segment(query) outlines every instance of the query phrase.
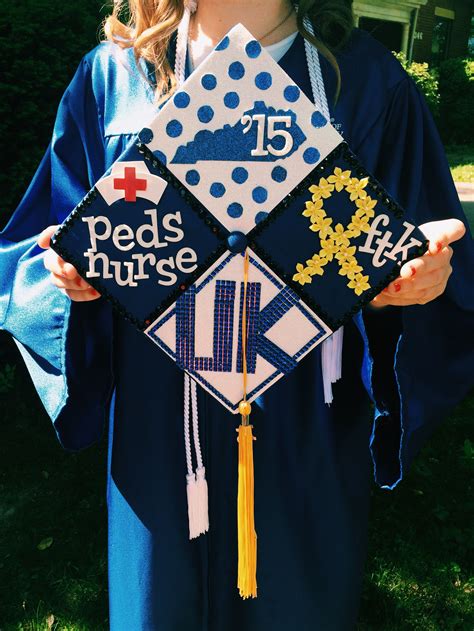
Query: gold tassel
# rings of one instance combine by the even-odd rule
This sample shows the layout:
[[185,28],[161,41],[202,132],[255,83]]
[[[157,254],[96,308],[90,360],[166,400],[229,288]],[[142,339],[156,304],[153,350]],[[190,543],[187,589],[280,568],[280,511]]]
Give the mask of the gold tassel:
[[256,570],[257,558],[257,539],[254,521],[254,476],[253,453],[253,440],[252,427],[249,423],[249,417],[251,410],[251,406],[247,399],[247,296],[249,265],[249,255],[247,249],[244,258],[243,306],[242,313],[242,362],[243,384],[243,399],[238,406],[242,421],[238,429],[238,444],[239,448],[238,463],[238,496],[237,500],[238,532],[238,577],[237,584],[240,595],[244,599],[257,596]]
[[[241,418],[243,422],[238,428],[238,443],[239,447],[238,464],[238,562],[238,580],[237,584],[240,595],[244,599],[257,596],[256,570],[257,560],[257,539],[254,521],[254,476],[253,453],[253,441],[252,426],[248,422],[248,413]],[[250,404],[242,400],[240,407],[246,406],[250,409]],[[245,418],[248,424],[244,424]]]

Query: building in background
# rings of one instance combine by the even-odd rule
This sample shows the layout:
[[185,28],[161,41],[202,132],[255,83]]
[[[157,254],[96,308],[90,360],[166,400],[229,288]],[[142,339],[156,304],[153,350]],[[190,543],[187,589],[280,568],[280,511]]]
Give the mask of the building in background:
[[448,58],[467,56],[472,31],[473,9],[474,4],[472,0],[354,0],[353,7],[357,26],[366,30],[392,50],[404,52],[410,60],[425,62],[435,65]]

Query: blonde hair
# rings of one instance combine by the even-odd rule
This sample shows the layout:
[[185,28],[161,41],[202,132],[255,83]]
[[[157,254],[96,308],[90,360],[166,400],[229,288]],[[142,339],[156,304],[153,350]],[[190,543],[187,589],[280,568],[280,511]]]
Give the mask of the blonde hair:
[[[156,98],[160,101],[172,94],[176,87],[176,79],[167,55],[171,39],[176,32],[184,12],[184,0],[114,0],[114,7],[112,13],[104,22],[103,28],[106,39],[115,43],[124,48],[132,48],[138,68],[143,72],[139,63],[140,58],[150,63],[154,69],[156,86]],[[298,2],[291,0],[294,5],[298,4],[297,24],[299,32],[323,54],[332,66],[337,77],[336,101],[340,91],[341,81],[340,71],[334,53],[345,44],[353,27],[351,0],[302,0]],[[305,29],[303,21],[306,16],[317,26],[318,37],[313,36]]]

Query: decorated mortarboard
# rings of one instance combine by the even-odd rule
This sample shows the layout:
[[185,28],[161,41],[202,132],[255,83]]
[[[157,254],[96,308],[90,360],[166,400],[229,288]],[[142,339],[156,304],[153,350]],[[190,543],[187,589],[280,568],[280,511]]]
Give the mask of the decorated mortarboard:
[[81,275],[185,371],[231,412],[243,416],[239,431],[239,488],[238,493],[239,549],[238,587],[243,597],[256,595],[256,539],[253,522],[253,491],[252,428],[249,422],[250,402],[297,366],[301,359],[338,329],[397,276],[401,263],[426,252],[426,238],[400,207],[362,165],[327,119],[242,25],[237,25],[179,88],[134,142],[69,216],[53,238],[52,247],[76,267]]

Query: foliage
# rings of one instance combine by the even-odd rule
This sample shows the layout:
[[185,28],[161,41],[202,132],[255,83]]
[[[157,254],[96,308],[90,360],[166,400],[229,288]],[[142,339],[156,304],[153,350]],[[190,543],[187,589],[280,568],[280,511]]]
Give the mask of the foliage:
[[465,182],[474,183],[474,146],[470,145],[450,145],[446,147],[446,151],[452,174],[454,180],[460,182]]
[[425,97],[432,112],[436,120],[439,113],[439,105],[440,99],[437,74],[436,70],[429,67],[428,63],[409,62],[403,52],[393,53],[410,76],[411,76]]
[[461,144],[474,138],[474,60],[457,58],[446,60],[440,65],[439,76],[441,130],[444,140],[454,144]]
[[0,394],[4,394],[12,390],[14,386],[16,366],[6,363],[0,371]]
[[[463,144],[468,140],[474,138],[474,60],[457,58],[444,61],[439,68],[430,68],[427,63],[408,62],[404,53],[393,53],[415,82],[424,95],[438,125],[442,137],[445,142],[452,144]],[[473,181],[464,179],[461,181]]]
[[8,153],[8,168],[0,171],[0,188],[2,192],[2,205],[0,209],[0,226],[5,223],[26,189],[42,156],[48,145],[58,103],[82,56],[97,44],[100,21],[107,11],[101,0],[81,0],[77,2],[62,2],[58,0],[24,0],[20,2],[8,2],[4,0],[1,4],[0,19],[0,45],[2,52],[0,59],[0,136]]

